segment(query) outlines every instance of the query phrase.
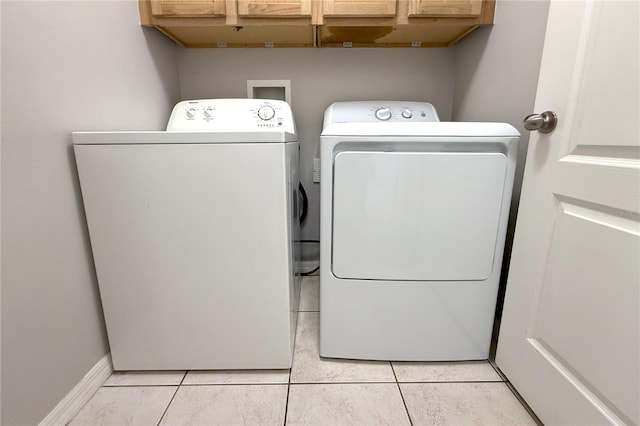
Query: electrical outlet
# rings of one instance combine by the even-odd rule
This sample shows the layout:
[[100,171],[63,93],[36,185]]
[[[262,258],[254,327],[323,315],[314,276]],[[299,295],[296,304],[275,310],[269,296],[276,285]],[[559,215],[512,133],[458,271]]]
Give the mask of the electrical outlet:
[[319,183],[320,181],[320,158],[314,158],[313,163],[313,183]]

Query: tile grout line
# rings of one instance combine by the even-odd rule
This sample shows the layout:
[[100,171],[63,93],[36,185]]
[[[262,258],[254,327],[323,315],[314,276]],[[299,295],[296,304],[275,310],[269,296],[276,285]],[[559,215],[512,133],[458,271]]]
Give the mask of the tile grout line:
[[162,421],[166,415],[167,412],[175,397],[177,393],[180,388],[180,386],[176,386],[176,389],[173,395],[162,414],[156,426],[159,426]]
[[442,380],[438,381],[408,381],[398,382],[404,384],[450,384],[448,383],[455,384],[501,384],[506,382],[499,380]]
[[287,394],[285,408],[283,424],[283,426],[286,426],[288,409],[289,397],[290,393],[291,381],[291,369],[289,369],[289,376],[287,386]]
[[176,389],[173,395],[163,413],[158,422],[156,426],[159,426],[162,421],[166,415],[170,406],[175,398],[186,377],[187,373],[188,375],[189,370],[185,370],[185,372]]
[[524,399],[515,388],[507,379],[504,383],[517,400],[538,426],[544,426],[544,425],[537,415]]
[[173,387],[177,386],[184,387],[225,386],[267,386],[296,385],[326,385],[339,384],[348,385],[352,384],[367,385],[376,385],[397,383],[402,384],[482,384],[498,384],[502,383],[507,384],[511,383],[507,381],[489,380],[470,380],[438,381],[395,381],[342,381],[320,382],[254,382],[232,383],[209,383],[165,384],[160,385],[156,384],[151,385],[147,384],[117,385],[102,386],[106,388],[125,388],[148,387]]
[[501,379],[501,381],[505,382],[509,381],[508,380],[502,371],[496,365],[494,360],[489,359],[487,360],[490,366],[491,366]]
[[190,383],[181,385],[181,387],[202,387],[211,386],[221,387],[244,386],[278,386],[287,385],[287,382],[243,382],[241,383]]
[[405,400],[398,379],[392,362],[389,362],[392,372],[394,376],[395,382],[400,394],[409,422],[410,425],[413,426],[413,423]]
[[168,387],[181,386],[178,384],[118,384],[116,385],[104,385],[101,387],[108,388],[118,388],[137,387]]
[[320,385],[343,384],[349,385],[350,384],[359,384],[366,385],[370,384],[374,385],[395,383],[402,384],[446,384],[450,383],[455,384],[472,384],[476,383],[483,384],[500,384],[505,382],[498,380],[470,380],[438,381],[405,381],[401,382],[397,380],[391,381],[343,381],[321,382],[296,382],[291,384],[300,385]]
[[536,424],[540,426],[544,426],[542,422],[537,415],[524,399],[515,388],[506,376],[497,365],[494,360],[489,359],[488,362],[496,372],[510,391],[514,396],[536,423]]

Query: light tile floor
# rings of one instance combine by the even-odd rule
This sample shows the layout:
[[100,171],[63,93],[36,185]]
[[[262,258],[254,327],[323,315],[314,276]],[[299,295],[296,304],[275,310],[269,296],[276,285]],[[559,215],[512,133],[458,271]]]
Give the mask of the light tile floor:
[[443,362],[431,363],[355,361],[324,359],[318,356],[318,298],[319,280],[317,276],[303,279],[294,359],[292,370],[246,371],[195,371],[114,373],[69,425],[102,425],[109,426],[132,425],[317,425],[325,426],[356,425],[536,425],[534,421],[488,362]]

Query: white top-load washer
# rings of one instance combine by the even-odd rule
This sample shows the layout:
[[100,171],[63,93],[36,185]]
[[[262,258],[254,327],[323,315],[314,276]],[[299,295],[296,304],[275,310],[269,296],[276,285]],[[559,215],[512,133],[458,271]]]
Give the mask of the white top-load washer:
[[320,295],[320,355],[328,357],[385,360],[427,361],[488,359],[515,167],[518,131],[509,124],[489,123],[440,122],[433,105],[421,102],[383,102],[342,102],[333,104],[326,110],[321,138],[321,240]]
[[249,369],[291,367],[299,292],[299,278],[294,274],[299,229],[297,197],[299,150],[293,117],[289,105],[282,101],[245,99],[211,99],[179,102],[174,108],[166,131],[140,132],[73,132],[74,148],[113,364],[116,370]]

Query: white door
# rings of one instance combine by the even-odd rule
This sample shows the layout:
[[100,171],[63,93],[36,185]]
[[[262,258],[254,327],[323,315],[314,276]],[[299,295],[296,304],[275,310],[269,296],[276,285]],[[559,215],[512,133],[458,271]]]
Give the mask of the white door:
[[556,130],[549,134],[532,133],[527,160],[496,360],[497,364],[545,424],[639,424],[639,354],[640,245],[639,42],[639,3],[635,1],[568,2],[557,1],[551,4],[535,109],[539,113],[545,110],[556,111],[559,121]]

